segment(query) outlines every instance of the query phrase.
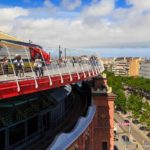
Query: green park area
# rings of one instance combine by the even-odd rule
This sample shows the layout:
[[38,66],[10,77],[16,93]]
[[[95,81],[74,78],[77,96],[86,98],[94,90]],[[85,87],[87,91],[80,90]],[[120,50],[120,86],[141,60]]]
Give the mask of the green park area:
[[[150,94],[150,79],[146,79],[138,77],[131,77],[113,76],[115,75],[111,72],[106,72],[109,86],[112,87],[113,93],[116,94],[115,107],[115,109],[120,111],[123,113],[129,113],[129,111],[132,115],[131,117],[134,119],[136,119],[141,123],[145,125],[149,128],[150,128],[150,99],[148,100],[147,101],[143,95],[142,96],[143,92],[146,96],[149,94]],[[130,89],[130,91],[126,90],[129,89]]]

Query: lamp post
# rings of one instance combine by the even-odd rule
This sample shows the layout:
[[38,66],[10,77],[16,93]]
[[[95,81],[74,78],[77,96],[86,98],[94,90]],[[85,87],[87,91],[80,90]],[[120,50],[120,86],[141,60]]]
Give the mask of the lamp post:
[[61,55],[61,46],[59,44],[59,54],[58,57],[60,61]]
[[131,127],[132,119],[131,110],[129,113],[129,118],[130,116],[129,121],[129,138],[130,140],[131,131]]

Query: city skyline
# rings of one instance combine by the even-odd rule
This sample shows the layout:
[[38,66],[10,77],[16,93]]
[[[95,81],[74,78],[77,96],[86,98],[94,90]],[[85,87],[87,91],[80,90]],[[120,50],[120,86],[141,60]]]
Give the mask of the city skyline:
[[[93,49],[93,53],[97,52],[104,57],[110,56],[114,57],[121,56],[143,56],[141,57],[149,56],[150,38],[149,28],[150,22],[150,0],[145,0],[143,4],[141,0],[61,0],[63,1],[57,0],[24,0],[20,1],[20,0],[9,1],[1,0],[0,5],[1,14],[0,15],[0,30],[14,36],[26,41],[30,40],[37,44],[39,44],[48,50],[52,48],[49,47],[58,47],[59,44],[70,49],[75,47],[80,50],[86,49],[89,54]],[[124,51],[125,47],[127,49]]]
[[[149,60],[150,56],[150,52],[149,54],[150,48],[144,48],[138,47],[140,48],[67,48],[67,53],[68,57],[69,55],[73,56],[86,55],[90,56],[91,55],[95,55],[99,57],[137,57],[148,58]],[[51,53],[52,56],[58,56],[58,48],[46,48],[46,51],[50,53]],[[64,56],[64,48],[62,48],[62,56]]]

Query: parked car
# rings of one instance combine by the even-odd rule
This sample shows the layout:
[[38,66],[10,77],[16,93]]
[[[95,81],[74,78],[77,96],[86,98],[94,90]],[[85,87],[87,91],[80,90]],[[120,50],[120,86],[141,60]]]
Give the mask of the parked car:
[[146,126],[145,126],[141,126],[139,129],[143,131],[148,129],[147,128]]
[[125,122],[128,127],[130,123],[130,121],[129,120],[125,119],[124,122],[124,124]]
[[146,131],[150,131],[150,128],[147,128]]
[[129,142],[129,137],[127,135],[123,135],[122,138],[124,142]]
[[114,137],[114,141],[118,141],[118,139],[115,135]]
[[124,122],[126,123],[130,123],[129,120],[125,119]]
[[140,120],[134,119],[136,120],[132,120],[132,123],[137,124],[141,123],[138,121]]
[[134,139],[131,141],[136,142],[136,140]]
[[117,146],[115,144],[114,146],[114,150],[119,150]]
[[150,131],[147,135],[148,138],[150,138]]

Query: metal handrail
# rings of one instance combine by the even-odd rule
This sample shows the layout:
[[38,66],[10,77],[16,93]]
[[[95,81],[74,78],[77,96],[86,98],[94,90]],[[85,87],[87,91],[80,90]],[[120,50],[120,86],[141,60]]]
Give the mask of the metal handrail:
[[97,74],[100,73],[98,66],[98,60],[95,58],[96,63],[95,61],[95,67],[97,71]]
[[97,76],[98,72],[96,68],[96,58],[94,58],[93,63],[94,61],[94,66],[96,74]]
[[24,46],[22,46],[24,49],[26,53],[29,64],[32,72],[35,83],[35,88],[38,88],[38,85],[37,80],[35,74],[33,70],[33,68],[31,64],[31,62],[29,58],[29,56],[27,50]]
[[77,60],[79,64],[79,68],[80,67],[83,73],[84,77],[85,79],[86,77],[86,75],[84,70],[82,64],[81,65],[78,59]]
[[[56,65],[61,79],[61,83],[65,82],[64,81],[62,76],[62,72],[61,74],[60,69],[58,63],[56,64],[58,65]],[[57,63],[57,60],[56,61]]]
[[44,64],[48,75],[50,86],[52,85],[52,81],[48,70],[47,65],[44,58],[41,48],[40,51]]
[[94,65],[96,73],[97,76],[98,73],[97,66],[97,62],[96,58],[92,61],[94,61]]
[[69,69],[67,62],[65,64],[67,68],[70,78],[70,82],[71,81],[73,80],[72,75]]
[[98,70],[99,68],[99,73],[101,73],[103,69],[101,71],[101,66],[99,65],[102,65],[101,61],[99,59],[98,63],[99,61]]
[[[26,48],[24,47],[26,46],[19,46],[22,47],[25,51],[26,55],[31,69],[35,83],[35,88],[38,88],[38,85],[35,74],[34,73],[33,68],[31,64],[31,62],[29,58],[29,56]],[[14,44],[12,45],[16,45],[18,44]],[[7,42],[6,41],[6,43],[7,43]],[[24,69],[24,68],[23,67],[23,69]],[[24,70],[23,71],[24,73]],[[16,74],[15,75],[16,77]]]
[[89,74],[89,78],[91,76],[90,69],[87,61],[86,63],[87,69]]
[[18,80],[16,74],[13,64],[12,60],[11,59],[10,53],[8,48],[5,44],[1,44],[6,48],[8,55],[8,56],[10,60],[12,66],[13,72],[14,73],[17,86],[17,91],[20,92],[20,88]]
[[80,79],[80,76],[75,64],[75,62],[73,62],[74,64],[75,71],[77,74],[78,79]]
[[52,69],[48,70],[54,72],[51,74],[55,74],[53,67],[54,69],[53,65],[54,67],[53,61],[51,61],[50,68]]
[[95,75],[96,75],[94,71],[95,69],[94,64],[92,59],[90,59],[90,63],[92,68],[92,74]]
[[[94,55],[92,59],[84,60],[81,61],[81,65],[78,58],[76,61],[77,62],[69,62],[71,61],[62,64],[61,68],[58,63],[60,63],[55,58],[54,63],[51,64],[50,69],[47,65],[45,60],[41,49],[40,50],[41,57],[43,60],[43,64],[44,62],[46,72],[47,72],[45,76],[46,76],[49,78],[49,82],[50,86],[54,83],[52,83],[52,79],[51,77],[59,74],[60,75],[61,83],[64,83],[63,75],[68,74],[70,78],[70,81],[73,81],[73,73],[77,73],[77,75],[78,81],[81,77],[80,76],[80,72],[83,76],[84,74],[84,78],[89,75],[89,77],[92,76],[96,75],[101,72],[102,72],[103,68],[103,66],[100,61],[100,63],[97,62],[99,62]],[[9,49],[8,45],[7,47],[7,41],[5,45],[5,42],[4,44],[2,43],[4,47],[7,51],[11,65],[12,65],[13,74],[14,74],[13,80],[15,80],[17,85],[17,90],[19,93],[20,89],[20,84],[19,86],[20,81],[17,77],[16,74],[15,67],[14,67],[12,58],[14,51],[11,52]],[[38,88],[38,84],[36,75],[35,75],[33,66],[31,61],[30,58],[29,54],[26,47],[24,46],[19,46],[22,47],[25,51],[26,52],[22,54],[26,57],[27,56],[27,59],[29,63],[30,67],[30,73],[26,73],[26,74],[30,74],[30,77],[34,78],[35,86],[35,88]],[[3,69],[3,74],[5,73]],[[24,76],[27,78],[29,76]],[[21,78],[21,79],[25,79],[26,78]],[[16,44],[15,44],[13,45],[18,45]],[[71,64],[74,63],[74,65]],[[56,66],[55,64],[56,62]],[[9,77],[11,77],[10,75]],[[25,55],[26,53],[26,56]]]

